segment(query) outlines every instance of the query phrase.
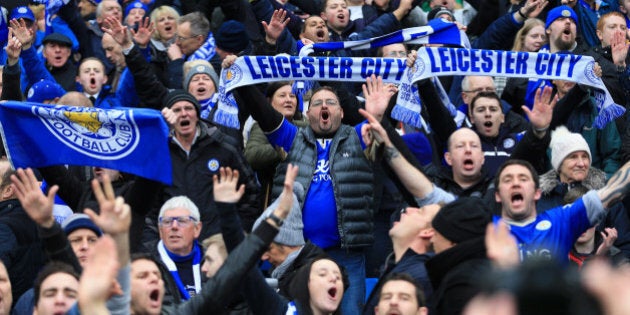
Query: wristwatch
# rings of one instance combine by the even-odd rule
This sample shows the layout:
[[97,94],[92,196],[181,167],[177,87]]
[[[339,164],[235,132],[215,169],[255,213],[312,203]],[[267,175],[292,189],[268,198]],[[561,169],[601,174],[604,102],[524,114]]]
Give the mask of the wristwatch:
[[267,218],[272,220],[278,227],[281,227],[283,225],[284,221],[284,220],[273,214],[273,212],[267,216]]

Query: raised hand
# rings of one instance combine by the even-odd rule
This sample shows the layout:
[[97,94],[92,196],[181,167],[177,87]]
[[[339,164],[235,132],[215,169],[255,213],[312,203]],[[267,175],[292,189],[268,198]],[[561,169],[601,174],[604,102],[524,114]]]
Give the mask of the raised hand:
[[274,11],[269,23],[265,21],[261,22],[263,26],[264,30],[266,34],[266,38],[267,43],[274,45],[278,39],[288,23],[291,19],[286,17],[288,15],[284,9],[274,10]]
[[523,7],[525,11],[525,15],[529,18],[534,18],[538,17],[538,16],[547,5],[549,1],[547,0],[527,0]]
[[126,26],[123,25],[119,20],[114,17],[106,17],[101,28],[103,32],[107,33],[113,37],[115,41],[123,47],[123,49],[128,49],[133,43],[130,37],[131,36]]
[[523,111],[524,111],[533,127],[539,131],[546,131],[544,129],[549,127],[552,119],[553,109],[558,101],[558,97],[552,97],[552,88],[548,85],[543,88],[539,88],[536,92],[533,106],[531,111],[527,106],[522,106]]
[[179,46],[175,44],[172,44],[168,46],[167,50],[167,54],[170,60],[175,60],[183,58],[184,55]]
[[81,276],[79,287],[79,292],[78,302],[82,313],[87,314],[109,314],[105,304],[112,292],[112,286],[115,282],[119,266],[116,246],[111,237],[107,235],[103,235],[95,244],[94,253],[89,257]]
[[230,68],[234,63],[238,57],[235,55],[227,55],[222,62],[222,68],[225,69]]
[[605,228],[605,230],[601,232],[600,232],[602,236],[603,241],[596,251],[596,255],[604,256],[608,254],[614,243],[617,239],[618,237],[618,233],[615,227],[611,228]]
[[31,169],[27,167],[26,171],[21,168],[17,170],[17,175],[11,175],[12,186],[15,191],[17,197],[25,211],[34,222],[45,228],[49,228],[53,226],[55,222],[53,214],[54,197],[59,187],[56,185],[50,188],[47,197],[41,190],[40,185]]
[[514,236],[512,236],[507,225],[504,221],[500,220],[496,226],[494,223],[489,223],[486,230],[485,240],[487,255],[488,258],[501,268],[506,268],[513,267],[519,264],[520,261],[519,256],[519,252],[516,240]]
[[7,64],[10,66],[14,65],[19,61],[19,57],[22,49],[22,44],[18,38],[13,36],[13,32],[11,28],[9,28],[8,36],[8,40],[6,48],[7,56]]
[[32,30],[27,27],[23,19],[15,20],[17,19],[13,19],[9,21],[10,25],[9,27],[12,31],[14,36],[22,43],[22,49],[26,50],[30,48],[32,44],[34,38],[34,34]]
[[85,212],[96,225],[100,227],[103,232],[113,235],[128,233],[131,223],[131,210],[129,205],[125,203],[124,199],[121,197],[116,197],[108,174],[103,175],[103,188],[101,185],[96,179],[92,180],[92,188],[100,209],[100,213],[96,214],[92,209],[85,209]]
[[630,44],[627,43],[626,38],[626,33],[618,32],[613,35],[613,39],[611,45],[611,51],[614,64],[620,66],[626,66],[625,62]]
[[279,197],[280,201],[277,208],[274,211],[274,215],[275,215],[283,219],[287,217],[292,207],[293,203],[293,186],[299,170],[299,166],[293,166],[292,164],[288,164],[285,176],[283,191]]
[[372,114],[365,110],[359,109],[360,114],[364,116],[367,119],[368,123],[363,126],[361,130],[364,142],[367,146],[371,146],[373,142],[376,142],[377,144],[384,143],[388,148],[393,146],[386,132],[380,123]]
[[167,107],[164,107],[161,112],[163,117],[169,126],[170,129],[173,129],[173,127],[177,122],[178,116],[177,114],[173,112],[173,110]]
[[416,50],[412,50],[408,53],[406,61],[406,66],[410,68],[413,67],[414,64],[417,58],[417,52]]
[[146,48],[151,39],[151,36],[155,30],[153,21],[151,22],[149,17],[145,17],[145,18],[142,22],[138,24],[138,31],[134,31],[132,28],[130,31],[132,35],[134,42],[138,44],[142,48]]
[[382,79],[379,75],[377,78],[374,74],[366,79],[366,84],[362,85],[363,92],[365,99],[365,107],[368,112],[376,117],[379,122],[381,120],[388,105],[392,95],[385,87],[383,83]]
[[603,314],[612,315],[619,315],[630,314],[630,270],[626,265],[618,268],[613,268],[608,261],[601,259],[596,259],[585,265],[581,275],[582,282],[585,286],[597,299],[602,306]]
[[213,176],[213,193],[215,202],[232,203],[237,203],[243,195],[245,191],[245,185],[241,184],[237,191],[238,184],[239,174],[238,170],[233,170],[229,167],[225,168],[221,167],[219,171],[220,177],[216,175]]

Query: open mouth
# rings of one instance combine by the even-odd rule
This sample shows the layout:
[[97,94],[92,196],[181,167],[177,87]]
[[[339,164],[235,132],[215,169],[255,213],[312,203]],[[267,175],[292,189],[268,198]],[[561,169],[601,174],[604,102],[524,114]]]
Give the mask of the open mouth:
[[463,165],[466,167],[471,167],[475,164],[474,163],[472,159],[466,159],[463,161]]
[[321,119],[325,121],[327,121],[329,119],[330,115],[328,112],[322,112],[321,115]]
[[186,127],[190,125],[190,121],[186,120],[184,120],[180,122],[180,124],[182,127]]
[[571,35],[571,30],[567,28],[567,30],[566,28],[563,32],[563,34],[567,35]]
[[165,31],[170,32],[172,29],[172,27],[170,26],[166,26],[165,29]]
[[332,288],[328,290],[328,294],[331,298],[335,298],[337,293],[337,288]]
[[197,90],[198,93],[201,94],[205,93],[207,90],[205,87],[199,87]]
[[325,32],[322,28],[322,30],[318,30],[316,33],[316,36],[322,38],[325,36]]
[[343,20],[345,19],[345,15],[342,13],[340,14],[338,14],[337,17],[339,20]]
[[488,128],[491,128],[493,125],[494,124],[490,121],[486,121],[483,125]]
[[511,196],[511,202],[514,203],[518,203],[523,201],[523,195],[519,193],[516,193]]
[[149,297],[151,301],[157,302],[159,299],[159,290],[157,289],[155,289],[150,292],[150,296]]

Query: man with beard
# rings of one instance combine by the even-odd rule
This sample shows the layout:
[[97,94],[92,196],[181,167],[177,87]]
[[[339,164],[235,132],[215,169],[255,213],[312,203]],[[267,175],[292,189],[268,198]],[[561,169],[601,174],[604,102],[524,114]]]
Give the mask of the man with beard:
[[[553,53],[570,52],[574,54],[585,54],[588,48],[588,46],[580,45],[576,42],[578,18],[575,12],[569,6],[563,5],[550,10],[547,16],[545,27],[547,36],[549,40],[549,44],[542,47],[538,52]],[[536,90],[541,87],[546,86],[553,86],[550,80],[531,78],[528,83],[525,95],[525,105],[530,108],[532,107]]]

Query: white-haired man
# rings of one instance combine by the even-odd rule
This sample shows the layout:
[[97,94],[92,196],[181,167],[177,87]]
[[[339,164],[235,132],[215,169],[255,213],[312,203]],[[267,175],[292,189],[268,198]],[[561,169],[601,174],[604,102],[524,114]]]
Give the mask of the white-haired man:
[[[200,292],[201,288],[201,261],[203,256],[203,252],[200,246],[196,241],[200,234],[202,225],[198,208],[188,197],[182,196],[177,196],[166,201],[160,209],[158,220],[158,224],[160,239],[157,245],[157,250],[159,257],[168,269],[178,289],[180,298],[186,300]],[[177,296],[176,292],[171,292],[176,300]]]

